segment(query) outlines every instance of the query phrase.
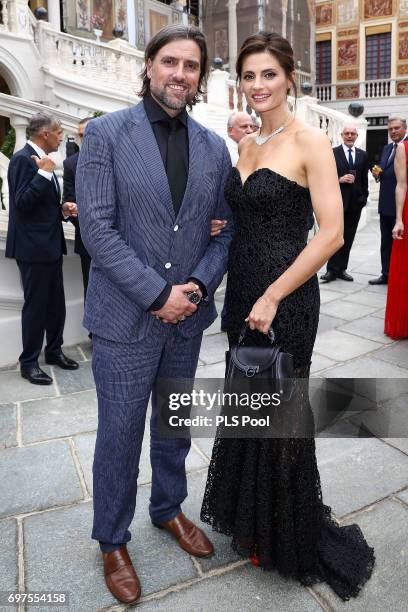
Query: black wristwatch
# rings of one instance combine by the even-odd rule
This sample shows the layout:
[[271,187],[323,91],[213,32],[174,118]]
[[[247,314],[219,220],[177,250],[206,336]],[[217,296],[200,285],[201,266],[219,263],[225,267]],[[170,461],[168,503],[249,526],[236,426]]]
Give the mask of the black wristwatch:
[[192,291],[186,294],[188,299],[192,304],[199,305],[203,299],[197,291]]

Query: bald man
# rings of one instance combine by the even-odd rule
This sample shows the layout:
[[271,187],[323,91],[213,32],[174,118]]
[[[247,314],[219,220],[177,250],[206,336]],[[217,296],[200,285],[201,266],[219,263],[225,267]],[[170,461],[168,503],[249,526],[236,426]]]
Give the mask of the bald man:
[[321,280],[326,283],[338,278],[348,282],[353,281],[353,277],[347,273],[348,262],[351,249],[360,218],[362,209],[366,204],[368,196],[368,158],[365,151],[354,146],[358,136],[357,128],[352,124],[344,126],[342,133],[343,144],[333,148],[342,196],[344,211],[344,245],[328,260],[326,273],[321,276]]
[[238,145],[244,136],[252,133],[258,129],[258,127],[253,121],[252,117],[247,112],[233,112],[228,119],[227,130],[228,138],[226,142],[231,158],[233,166],[235,166],[238,160]]

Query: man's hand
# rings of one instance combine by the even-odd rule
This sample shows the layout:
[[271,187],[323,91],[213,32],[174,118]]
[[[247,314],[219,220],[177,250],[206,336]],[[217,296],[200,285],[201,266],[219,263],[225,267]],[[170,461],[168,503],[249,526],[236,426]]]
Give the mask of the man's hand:
[[355,176],[351,174],[346,174],[339,178],[339,183],[354,183],[355,181]]
[[211,222],[211,237],[213,237],[219,235],[223,229],[224,229],[228,222],[227,220],[212,219]]
[[41,169],[48,172],[53,172],[55,168],[55,163],[49,156],[45,156],[41,159],[34,155],[30,157],[36,162],[38,169]]
[[77,204],[73,202],[65,202],[62,206],[62,210],[65,217],[77,217],[78,214],[77,209]]
[[199,291],[198,285],[190,282],[183,285],[175,285],[172,287],[170,295],[165,304],[160,310],[152,311],[153,315],[164,323],[171,323],[176,324],[195,313],[197,309],[197,305],[191,303],[187,298],[186,294],[192,291]]

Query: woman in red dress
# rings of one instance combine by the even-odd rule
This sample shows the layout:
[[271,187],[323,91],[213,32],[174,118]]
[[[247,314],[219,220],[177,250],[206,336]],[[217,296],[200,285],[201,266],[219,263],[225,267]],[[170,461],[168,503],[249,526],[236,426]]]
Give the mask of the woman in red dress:
[[[395,172],[397,180],[396,195],[396,222],[392,233],[394,241],[392,249],[389,274],[384,333],[394,339],[408,338],[408,205],[407,182],[408,142],[404,141],[398,145],[395,160]],[[407,232],[403,231],[407,226]]]

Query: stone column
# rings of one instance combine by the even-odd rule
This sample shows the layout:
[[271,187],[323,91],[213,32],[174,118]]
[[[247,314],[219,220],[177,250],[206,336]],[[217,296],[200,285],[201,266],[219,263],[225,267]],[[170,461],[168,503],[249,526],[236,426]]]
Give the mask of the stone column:
[[316,32],[315,17],[313,13],[312,13],[310,21],[310,66],[311,82],[314,87],[316,80]]
[[28,12],[29,10],[27,1],[21,0],[8,0],[9,16],[9,28],[11,32],[21,35],[29,35],[30,31],[29,26],[29,17]]
[[287,28],[287,8],[288,0],[282,0],[282,36],[286,38]]
[[236,6],[240,0],[228,0],[228,31],[229,53],[229,70],[231,78],[235,78],[236,74],[235,70],[235,66],[237,57],[237,53],[238,43]]
[[61,23],[60,18],[61,20],[60,9],[60,4],[58,0],[48,1],[48,21],[52,26],[55,30],[60,31],[61,27]]
[[27,140],[26,134],[26,130],[28,123],[28,119],[24,117],[14,116],[10,116],[10,124],[14,127],[16,135],[16,141],[14,151],[15,152],[23,148]]
[[127,0],[127,22],[128,40],[130,44],[136,46],[136,15],[135,0]]

